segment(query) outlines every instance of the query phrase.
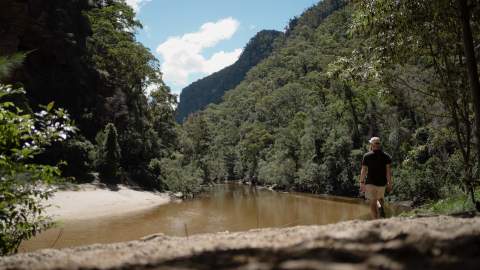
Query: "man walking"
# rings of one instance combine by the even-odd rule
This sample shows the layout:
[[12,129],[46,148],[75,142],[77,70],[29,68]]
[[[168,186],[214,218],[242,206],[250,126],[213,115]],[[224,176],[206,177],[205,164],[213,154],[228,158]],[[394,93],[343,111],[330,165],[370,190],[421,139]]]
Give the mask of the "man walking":
[[373,137],[369,140],[370,146],[370,151],[363,156],[360,178],[360,191],[365,192],[365,196],[369,202],[372,219],[378,219],[381,215],[384,217],[384,213],[380,212],[377,205],[379,203],[383,212],[384,202],[384,197],[385,189],[391,192],[392,186],[391,157],[386,153],[381,150],[380,137]]

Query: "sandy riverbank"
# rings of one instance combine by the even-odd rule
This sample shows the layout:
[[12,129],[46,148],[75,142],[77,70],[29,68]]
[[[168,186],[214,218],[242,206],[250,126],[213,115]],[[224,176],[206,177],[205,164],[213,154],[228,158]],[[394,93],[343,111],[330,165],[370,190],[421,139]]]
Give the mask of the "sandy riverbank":
[[75,190],[61,190],[55,193],[53,197],[48,200],[46,204],[50,205],[47,209],[46,214],[53,217],[54,220],[65,220],[88,219],[112,215],[117,215],[152,208],[170,202],[170,196],[166,193],[152,192],[135,190],[120,184],[115,191],[99,185],[87,184],[77,186]]

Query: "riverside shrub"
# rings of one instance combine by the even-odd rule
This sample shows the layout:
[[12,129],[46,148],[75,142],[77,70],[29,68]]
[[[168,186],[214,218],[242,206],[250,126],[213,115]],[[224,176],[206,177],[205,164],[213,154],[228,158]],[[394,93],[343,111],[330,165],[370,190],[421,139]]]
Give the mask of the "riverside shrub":
[[34,163],[33,158],[42,152],[44,148],[54,142],[64,141],[74,130],[65,111],[61,109],[53,110],[53,102],[43,108],[40,112],[33,114],[27,113],[10,101],[13,95],[25,95],[23,89],[0,84],[0,255],[6,255],[16,252],[21,242],[32,237],[52,224],[50,219],[44,215],[45,205],[40,202],[49,198],[54,191],[51,185],[59,180],[60,172],[59,167]]

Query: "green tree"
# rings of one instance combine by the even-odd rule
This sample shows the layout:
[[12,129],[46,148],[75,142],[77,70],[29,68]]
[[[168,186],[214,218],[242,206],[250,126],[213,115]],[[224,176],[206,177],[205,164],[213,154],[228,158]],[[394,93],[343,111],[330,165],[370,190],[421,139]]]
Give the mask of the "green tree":
[[98,154],[98,170],[100,174],[101,179],[108,183],[117,184],[121,181],[121,169],[120,164],[121,154],[121,150],[118,143],[118,136],[117,131],[114,124],[110,123],[105,126],[103,138]]
[[167,189],[173,192],[181,192],[184,197],[194,196],[196,193],[200,192],[200,186],[203,181],[202,177],[203,171],[194,163],[185,163],[184,156],[178,152],[172,154],[172,156],[168,158],[164,158],[160,161],[152,161],[150,165],[153,168],[157,167],[160,172],[159,180]]
[[183,128],[184,133],[183,135],[185,139],[183,140],[184,144],[181,145],[182,149],[182,153],[188,156],[190,162],[195,163],[196,166],[201,169],[202,173],[203,179],[207,181],[210,179],[210,172],[207,165],[207,157],[210,145],[210,141],[209,128],[205,118],[201,113],[199,113],[190,115],[184,123]]
[[264,126],[257,124],[244,125],[242,130],[240,132],[241,137],[237,148],[239,152],[240,157],[239,168],[239,176],[249,179],[253,177],[258,175],[258,168],[260,159],[262,155],[262,150],[273,142],[273,139],[270,133],[266,130]]

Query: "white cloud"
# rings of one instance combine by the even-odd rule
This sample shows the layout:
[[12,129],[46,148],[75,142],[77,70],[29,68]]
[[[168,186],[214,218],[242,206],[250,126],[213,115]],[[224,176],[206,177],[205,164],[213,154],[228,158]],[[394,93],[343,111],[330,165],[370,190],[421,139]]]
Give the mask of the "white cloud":
[[238,59],[241,54],[243,50],[239,48],[231,52],[227,52],[221,51],[216,53],[209,59],[204,63],[204,69],[205,73],[210,74],[215,72],[227,66],[232,64]]
[[146,4],[146,3],[152,1],[150,0],[126,0],[126,3],[133,8],[135,12],[138,12],[142,6]]
[[203,24],[197,32],[189,33],[179,36],[170,37],[163,43],[158,46],[156,50],[163,58],[162,69],[165,81],[169,81],[179,86],[187,86],[189,75],[195,73],[203,73],[208,75],[234,63],[241,54],[242,49],[236,49],[230,52],[221,51],[217,52],[207,59],[202,55],[204,49],[213,47],[221,41],[230,39],[239,28],[239,22],[231,17],[214,22],[210,22]]

